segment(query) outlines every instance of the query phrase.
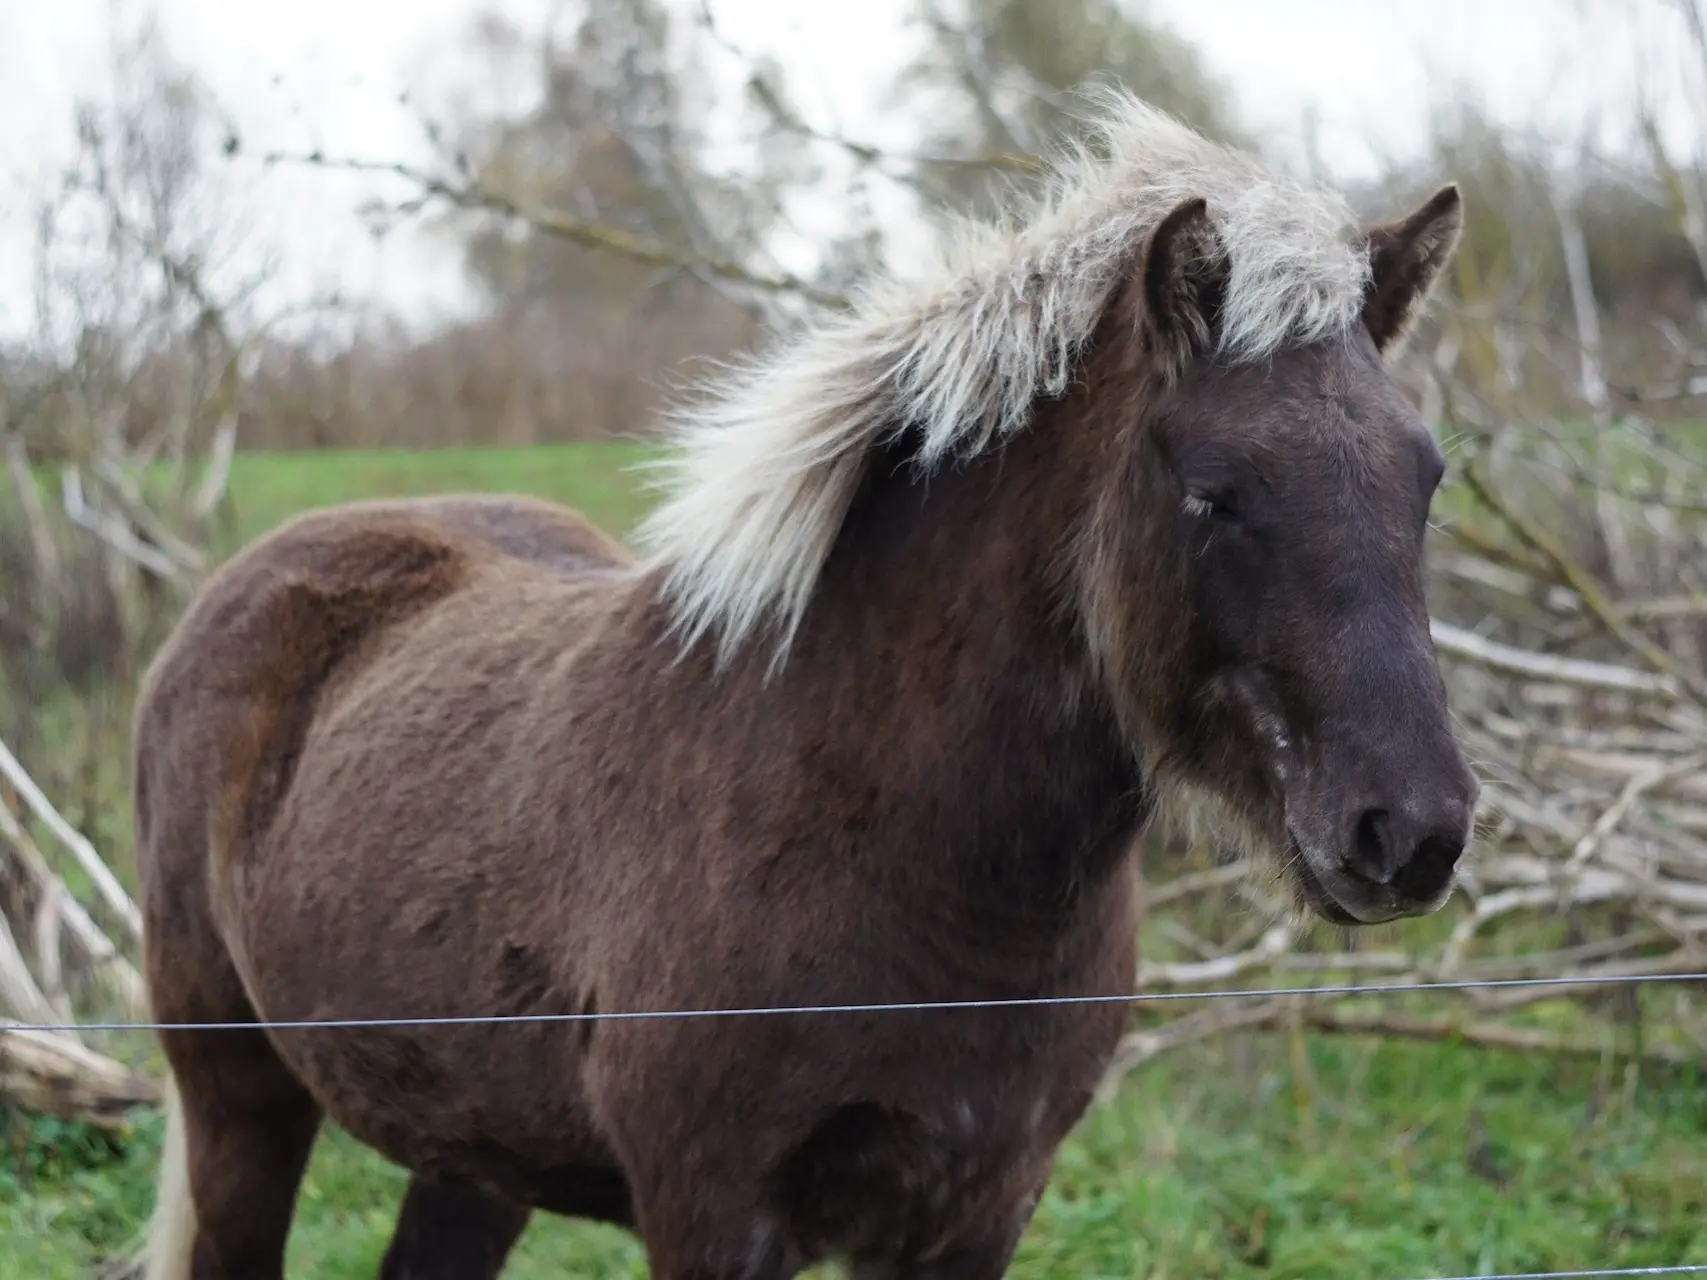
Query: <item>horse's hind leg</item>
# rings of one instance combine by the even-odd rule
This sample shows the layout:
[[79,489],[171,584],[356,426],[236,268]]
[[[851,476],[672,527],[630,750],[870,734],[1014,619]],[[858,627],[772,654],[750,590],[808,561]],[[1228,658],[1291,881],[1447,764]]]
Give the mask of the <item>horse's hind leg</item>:
[[168,1112],[168,1135],[145,1274],[148,1280],[282,1280],[284,1256],[296,1195],[320,1121],[320,1109],[279,1059],[263,1032],[246,1030],[181,1030],[161,1033],[173,1074],[175,1095]]
[[530,1218],[529,1208],[470,1189],[434,1185],[418,1178],[411,1178],[396,1227],[380,1271],[380,1280],[497,1280],[507,1256]]

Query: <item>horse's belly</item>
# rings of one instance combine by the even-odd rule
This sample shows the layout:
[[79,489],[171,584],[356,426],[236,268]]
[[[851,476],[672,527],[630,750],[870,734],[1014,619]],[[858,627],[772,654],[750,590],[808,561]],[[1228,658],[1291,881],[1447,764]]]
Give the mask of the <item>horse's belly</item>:
[[594,1127],[582,1096],[568,1029],[523,1023],[474,1026],[329,1028],[273,1032],[276,1045],[292,1072],[320,1102],[330,1119],[357,1139],[403,1167],[434,1180],[465,1184],[551,1210],[560,1201],[589,1197],[603,1204],[625,1197],[613,1158]]
[[[487,1022],[433,1026],[302,1027],[271,1032],[280,1057],[340,1128],[397,1164],[429,1177],[474,1184],[534,1203],[572,1194],[574,1184],[616,1164],[592,1122],[580,1082],[579,1027],[529,1022]],[[258,1002],[265,1018],[280,1021],[360,1017],[347,997],[305,1013],[297,1002],[282,1013],[271,999]]]
[[[266,1022],[378,1022],[382,1024],[275,1030],[273,1039],[283,1060],[341,1128],[395,1162],[424,1175],[488,1187],[533,1201],[571,1198],[613,1164],[590,1118],[583,1090],[584,1026],[505,1018],[572,1013],[584,1003],[576,973],[534,931],[537,897],[514,869],[480,849],[463,852],[389,843],[378,830],[391,820],[351,801],[339,808],[355,814],[337,834],[305,821],[256,850],[234,886],[235,905],[223,932],[252,1004]],[[330,872],[317,853],[335,847],[342,855],[340,866]],[[457,1018],[494,1020],[432,1023]]]

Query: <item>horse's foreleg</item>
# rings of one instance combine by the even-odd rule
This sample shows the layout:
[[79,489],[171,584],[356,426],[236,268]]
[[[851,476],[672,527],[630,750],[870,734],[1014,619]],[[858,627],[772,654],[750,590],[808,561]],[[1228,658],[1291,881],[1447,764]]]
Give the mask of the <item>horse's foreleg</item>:
[[900,1263],[889,1261],[856,1263],[852,1272],[853,1280],[1000,1280],[1007,1272],[1017,1245],[1017,1238],[1002,1236],[961,1248],[928,1262]]
[[755,1222],[748,1230],[735,1230],[726,1236],[714,1231],[709,1237],[696,1230],[693,1240],[676,1231],[641,1231],[653,1280],[793,1280],[804,1268],[806,1261],[766,1223]]
[[1004,1234],[954,1251],[928,1263],[896,1266],[878,1273],[854,1272],[862,1280],[867,1274],[882,1275],[887,1280],[999,1280],[1006,1275],[1018,1242],[1018,1235]]
[[507,1256],[531,1216],[528,1208],[475,1190],[434,1185],[413,1177],[409,1184],[395,1230],[380,1271],[380,1280],[497,1280]]
[[1018,1246],[1034,1211],[1039,1195],[1034,1195],[1012,1208],[1003,1220],[990,1222],[982,1234],[975,1235],[953,1248],[926,1261],[898,1262],[888,1260],[881,1262],[855,1261],[852,1280],[999,1280],[1006,1275]]

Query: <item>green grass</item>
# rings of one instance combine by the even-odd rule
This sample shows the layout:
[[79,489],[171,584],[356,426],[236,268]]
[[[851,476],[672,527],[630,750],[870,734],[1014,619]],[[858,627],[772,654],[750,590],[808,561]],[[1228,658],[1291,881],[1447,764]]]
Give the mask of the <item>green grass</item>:
[[[1568,1062],[1433,1044],[1261,1035],[1185,1051],[1128,1079],[1109,1102],[1097,1106],[1068,1144],[1014,1268],[1016,1277],[1234,1277],[1395,1279],[1488,1272],[1707,1262],[1707,1090],[1690,1074],[1651,1072],[1638,1079],[1619,1062]],[[534,450],[244,455],[233,469],[234,539],[246,540],[301,509],[361,497],[467,489],[524,491],[568,502],[621,533],[643,508],[629,465],[644,455],[634,446],[569,446]],[[117,1144],[73,1125],[0,1116],[0,1277],[74,1278],[131,1240],[147,1217],[159,1122],[147,1114]],[[391,1229],[404,1175],[338,1132],[326,1132],[303,1188],[289,1256],[292,1277],[372,1277]],[[527,1232],[506,1277],[644,1277],[643,1254],[625,1233],[538,1216]],[[122,802],[88,818],[121,849]],[[1544,1010],[1570,1016],[1560,1001]]]
[[644,508],[640,477],[632,468],[650,455],[646,446],[624,442],[504,449],[342,451],[238,455],[233,464],[231,481],[239,539],[246,541],[303,509],[365,498],[418,496],[455,491],[530,493],[574,506],[603,528],[620,534],[627,531]]
[[[1306,1038],[1296,1051],[1272,1034],[1154,1064],[1093,1112],[1060,1154],[1056,1175],[1015,1263],[1015,1277],[1239,1277],[1398,1280],[1439,1275],[1677,1264],[1707,1258],[1707,1090],[1688,1077],[1634,1081],[1620,1069],[1456,1048]],[[123,1152],[102,1157],[63,1125],[18,1146],[0,1175],[0,1275],[57,1278],[84,1275],[93,1258],[121,1247],[146,1212],[157,1125],[149,1117]],[[324,1136],[303,1189],[290,1251],[289,1275],[344,1280],[372,1277],[387,1240],[404,1176],[338,1132]],[[530,1224],[506,1277],[642,1277],[642,1253],[625,1233],[539,1216]],[[38,1166],[21,1181],[16,1170],[33,1160]]]

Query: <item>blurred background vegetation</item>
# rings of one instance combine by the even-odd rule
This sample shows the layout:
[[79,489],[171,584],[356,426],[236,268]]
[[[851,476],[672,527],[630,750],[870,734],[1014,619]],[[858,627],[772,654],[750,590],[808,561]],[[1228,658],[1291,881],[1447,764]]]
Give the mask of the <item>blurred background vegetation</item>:
[[[1222,140],[1259,147],[1230,87],[1183,37],[1117,0],[917,0],[918,54],[885,85],[886,108],[916,139],[897,152],[807,118],[785,67],[736,47],[698,3],[585,0],[563,35],[541,39],[490,13],[469,25],[460,54],[477,78],[532,77],[531,106],[507,114],[462,105],[423,120],[438,160],[425,169],[316,152],[258,157],[146,17],[115,18],[112,97],[78,107],[76,155],[40,208],[33,254],[35,332],[0,354],[0,784],[0,1016],[66,1023],[137,1016],[125,749],[138,674],[208,567],[299,509],[358,497],[464,489],[529,491],[572,503],[621,534],[646,502],[633,474],[663,403],[704,369],[837,299],[904,244],[868,206],[902,193],[916,232],[960,211],[992,211],[1029,184],[1038,155],[1072,135],[1086,86],[1116,80]],[[1449,177],[1464,187],[1469,223],[1444,296],[1408,349],[1400,372],[1452,456],[1430,549],[1437,634],[1463,732],[1489,784],[1480,853],[1462,892],[1439,917],[1350,939],[1275,923],[1273,893],[1210,849],[1148,846],[1143,986],[1159,990],[1482,977],[1672,975],[1707,970],[1707,411],[1707,174],[1668,152],[1646,102],[1628,102],[1617,143],[1518,130],[1456,91],[1440,98],[1425,148],[1349,192],[1371,219],[1400,213]],[[1404,1276],[1707,1262],[1707,1024],[1698,987],[1659,983],[1385,1000],[1232,1000],[1140,1010],[1106,1096],[1071,1144],[1015,1269],[1024,1276]],[[155,1142],[153,1044],[136,1035],[0,1036],[0,1274],[77,1276],[126,1243],[146,1214]],[[369,209],[375,231],[425,224],[479,295],[474,312],[427,333],[330,292],[286,313],[259,303],[270,266],[248,254],[231,196],[241,162],[321,171],[380,168],[403,194]],[[304,1190],[293,1275],[371,1276],[388,1233],[401,1175],[333,1133]],[[513,1274],[642,1275],[640,1252],[620,1234],[543,1221],[531,1228]],[[778,250],[805,196],[838,173],[852,217],[794,273]],[[1699,10],[1683,5],[1696,77],[1707,86]],[[708,117],[738,107],[740,145],[706,136]]]

